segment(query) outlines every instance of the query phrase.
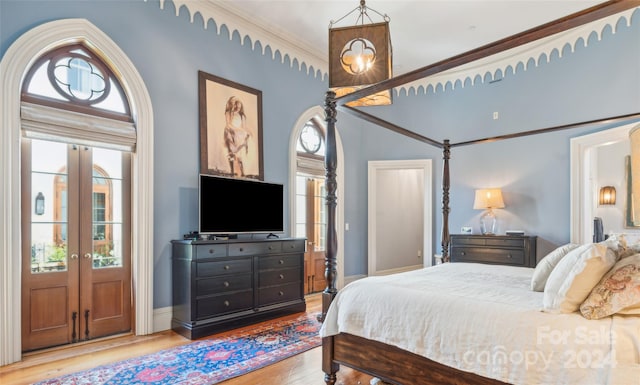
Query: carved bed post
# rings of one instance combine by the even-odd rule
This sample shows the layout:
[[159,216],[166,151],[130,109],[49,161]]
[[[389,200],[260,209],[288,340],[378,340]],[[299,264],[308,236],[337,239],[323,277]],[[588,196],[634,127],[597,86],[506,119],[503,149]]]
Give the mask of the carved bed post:
[[443,205],[442,210],[443,218],[441,239],[442,253],[442,259],[443,263],[449,262],[449,244],[450,240],[448,219],[450,210],[449,205],[449,199],[450,181],[449,170],[450,148],[450,142],[448,139],[444,141],[443,148],[443,181],[442,186],[443,192],[442,203]]
[[[326,243],[327,241],[325,260],[325,275],[327,286],[322,294],[322,313],[318,318],[323,322],[330,305],[337,293],[336,283],[337,273],[337,246],[336,213],[337,198],[336,194],[337,186],[336,178],[337,160],[335,125],[337,113],[336,109],[335,92],[327,91],[325,98],[326,144],[325,162],[326,174],[326,190],[327,226]],[[333,385],[336,381],[336,373],[339,368],[333,361],[333,337],[324,337],[322,344],[322,350],[323,359],[322,368],[325,374],[325,381],[327,385]]]
[[336,178],[337,158],[335,128],[336,116],[336,103],[335,99],[336,95],[333,91],[326,92],[325,107],[326,133],[326,151],[325,158],[326,178],[325,182],[326,188],[327,230],[326,236],[327,240],[325,262],[325,277],[327,282],[327,286],[323,293],[323,301],[322,318],[323,320],[331,302],[337,293],[336,283],[337,267],[337,244],[336,215],[337,195],[336,197],[337,183]]

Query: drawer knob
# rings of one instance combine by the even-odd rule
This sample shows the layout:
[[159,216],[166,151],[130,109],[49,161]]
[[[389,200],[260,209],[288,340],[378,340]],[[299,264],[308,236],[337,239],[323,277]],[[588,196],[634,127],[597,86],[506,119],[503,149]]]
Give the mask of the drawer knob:
[[222,284],[226,287],[229,287],[230,283],[229,285],[229,282],[226,281]]
[[272,246],[268,246],[268,250],[273,250],[273,247]]
[[284,264],[284,260],[280,259],[279,262],[279,264]]
[[226,300],[225,299],[224,304],[226,307],[230,306],[230,302]]
[[464,251],[460,253],[462,256],[466,255],[466,253]]
[[229,265],[225,265],[224,268],[225,270],[229,270],[230,268],[230,266]]
[[214,254],[215,251],[212,247],[210,250],[209,248],[209,253],[212,254]]
[[239,247],[239,251],[242,252],[245,250],[241,247],[240,249]]
[[512,255],[510,254],[508,254],[507,257],[508,259],[512,259]]
[[284,275],[282,274],[280,274],[279,277],[281,280],[284,279]]
[[283,291],[279,291],[279,296],[283,296],[284,294],[284,292]]

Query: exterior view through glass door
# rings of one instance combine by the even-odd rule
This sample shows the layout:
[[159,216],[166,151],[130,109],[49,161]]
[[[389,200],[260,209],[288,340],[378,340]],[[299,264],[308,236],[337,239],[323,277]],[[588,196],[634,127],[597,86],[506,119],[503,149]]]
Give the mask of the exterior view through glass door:
[[324,290],[326,286],[325,271],[326,237],[326,207],[325,203],[326,197],[324,178],[298,175],[296,179],[298,184],[297,188],[298,194],[296,203],[298,208],[296,212],[298,217],[296,225],[296,237],[307,237],[307,248],[305,254],[305,294],[317,292]]
[[130,153],[40,140],[23,139],[22,151],[22,350],[26,351],[81,341],[129,331],[131,327],[130,199]]
[[316,116],[310,119],[302,128],[297,141],[296,150],[297,154],[296,161],[297,165],[296,180],[296,213],[295,236],[307,239],[307,246],[305,254],[305,294],[322,291],[326,288],[325,269],[326,241],[326,194],[324,172],[324,155],[325,151],[324,132],[321,118]]

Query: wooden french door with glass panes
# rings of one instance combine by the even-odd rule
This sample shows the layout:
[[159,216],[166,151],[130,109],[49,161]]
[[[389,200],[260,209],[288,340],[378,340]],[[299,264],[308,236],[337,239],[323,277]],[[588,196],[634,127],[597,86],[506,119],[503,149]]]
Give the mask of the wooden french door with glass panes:
[[70,144],[37,140],[23,139],[22,152],[22,350],[27,351],[86,340],[129,331],[132,323],[130,241],[130,153]]
[[326,239],[326,199],[325,182],[324,178],[316,177],[306,177],[306,221],[307,249],[305,255],[306,278],[305,287],[305,293],[312,293],[321,291],[326,288],[325,269]]

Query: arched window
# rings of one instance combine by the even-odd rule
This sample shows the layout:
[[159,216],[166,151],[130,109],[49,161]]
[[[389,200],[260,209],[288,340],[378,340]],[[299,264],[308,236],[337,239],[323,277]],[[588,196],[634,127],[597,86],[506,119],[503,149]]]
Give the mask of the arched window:
[[325,150],[324,129],[323,122],[316,116],[307,121],[301,129],[297,140],[296,147],[296,220],[294,227],[294,236],[307,238],[307,251],[305,255],[305,293],[321,291],[327,286],[324,277],[324,261],[326,246],[326,226],[327,222],[325,202],[326,198],[324,156]]
[[39,57],[25,77],[22,88],[21,105],[22,128],[25,137],[131,151],[135,148],[136,132],[129,105],[122,87],[113,73],[91,50],[80,44],[62,46]]
[[126,121],[131,121],[129,106],[121,86],[111,71],[88,49],[81,45],[72,45],[59,48],[44,55],[38,59],[25,78],[22,96],[23,101],[101,116]]

